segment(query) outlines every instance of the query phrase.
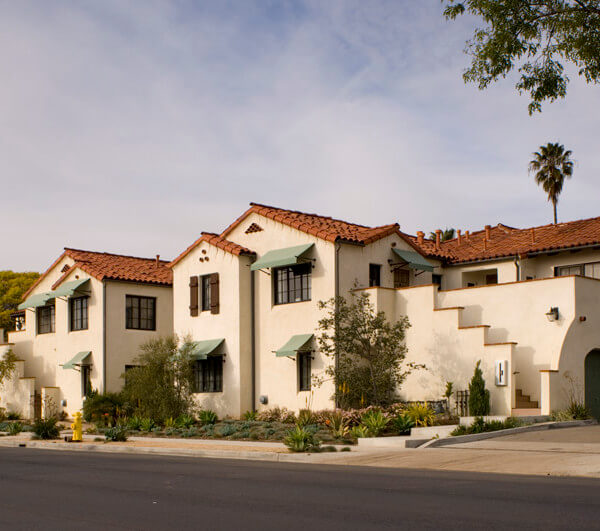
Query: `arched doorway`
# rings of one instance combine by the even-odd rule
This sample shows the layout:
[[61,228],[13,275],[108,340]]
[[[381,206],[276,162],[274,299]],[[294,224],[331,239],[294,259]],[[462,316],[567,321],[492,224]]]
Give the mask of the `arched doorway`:
[[596,418],[600,418],[600,349],[595,349],[588,354],[585,359],[585,404],[591,415]]

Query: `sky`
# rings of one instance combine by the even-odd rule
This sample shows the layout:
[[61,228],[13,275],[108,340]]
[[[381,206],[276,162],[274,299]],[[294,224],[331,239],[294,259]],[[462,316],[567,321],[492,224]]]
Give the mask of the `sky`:
[[67,247],[172,259],[205,231],[220,232],[253,202],[326,215],[370,226],[398,222],[406,233],[452,227],[474,231],[499,222],[520,228],[552,222],[552,206],[526,169],[532,154],[540,145],[558,141],[573,151],[576,167],[559,200],[559,219],[565,221],[600,215],[599,85],[588,85],[573,73],[566,100],[544,105],[543,114],[527,115],[528,98],[514,91],[515,78],[506,79],[483,91],[463,82],[462,73],[470,61],[463,51],[477,21],[464,17],[452,23],[444,20],[440,0],[306,0],[172,1],[139,0],[20,1],[0,0],[0,242],[0,269],[43,271]]

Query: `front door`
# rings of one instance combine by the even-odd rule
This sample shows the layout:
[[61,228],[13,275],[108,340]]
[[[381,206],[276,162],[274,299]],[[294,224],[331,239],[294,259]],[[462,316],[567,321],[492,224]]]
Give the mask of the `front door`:
[[589,353],[585,360],[585,404],[591,415],[600,420],[600,349],[596,349]]

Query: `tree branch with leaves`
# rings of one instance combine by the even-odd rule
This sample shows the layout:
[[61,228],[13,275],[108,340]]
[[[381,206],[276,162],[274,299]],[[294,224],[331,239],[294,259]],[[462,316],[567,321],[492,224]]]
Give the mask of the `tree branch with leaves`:
[[562,63],[567,62],[576,66],[579,74],[589,83],[598,83],[600,79],[600,0],[537,0],[533,1],[517,0],[440,0],[445,4],[444,15],[450,21],[464,14],[475,16],[484,22],[485,26],[476,29],[465,50],[472,58],[471,66],[463,73],[464,82],[473,82],[482,90],[517,69],[520,75],[515,87],[520,93],[527,92],[530,96],[529,113],[540,112],[544,101],[553,101],[566,96],[569,79]]
[[[407,348],[404,343],[406,330],[411,326],[406,316],[392,323],[387,320],[384,312],[376,312],[367,293],[352,293],[348,299],[341,297],[319,302],[319,308],[327,313],[319,322],[319,333],[317,340],[321,352],[333,361],[337,357],[337,363],[332,363],[325,369],[325,375],[335,382],[335,400],[342,408],[361,407],[369,405],[386,405],[392,403],[400,386],[411,371],[425,366],[413,363],[405,363]],[[327,378],[316,379],[317,385],[321,385]]]

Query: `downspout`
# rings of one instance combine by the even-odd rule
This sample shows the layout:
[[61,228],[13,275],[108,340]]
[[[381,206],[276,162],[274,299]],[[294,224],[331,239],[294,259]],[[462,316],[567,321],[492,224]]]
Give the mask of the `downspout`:
[[521,279],[521,270],[520,255],[516,255],[514,261],[515,266],[516,270],[516,280],[518,283]]
[[[339,252],[341,248],[341,244],[338,240],[335,245],[335,251],[334,266],[335,270],[334,305],[335,314],[337,315],[338,307],[338,299],[340,290],[339,283]],[[334,365],[336,378],[334,378],[334,385],[335,407],[339,409],[338,385],[337,378],[339,363],[339,355],[337,345],[337,341],[334,356]],[[337,330],[334,331],[337,338]]]
[[103,307],[102,340],[102,393],[106,393],[106,369],[107,365],[106,358],[106,340],[107,336],[106,327],[106,318],[107,314],[106,309],[106,282],[104,279],[102,282],[102,294],[103,292],[102,301]]
[[252,411],[256,411],[256,366],[255,325],[255,272],[251,270],[250,287],[251,291],[250,298],[251,310],[250,308],[251,322],[251,389],[252,403],[251,405]]

